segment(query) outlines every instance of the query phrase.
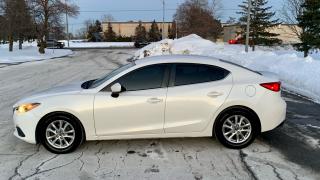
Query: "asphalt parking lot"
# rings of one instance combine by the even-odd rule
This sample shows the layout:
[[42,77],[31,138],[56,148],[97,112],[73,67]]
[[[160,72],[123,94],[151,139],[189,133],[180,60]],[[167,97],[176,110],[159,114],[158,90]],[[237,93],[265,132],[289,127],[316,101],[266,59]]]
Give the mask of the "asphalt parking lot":
[[55,86],[68,84],[72,82],[93,79],[103,75],[123,64],[135,53],[134,49],[92,49],[88,50],[75,51],[74,55],[68,57],[13,65],[1,64],[0,66],[0,179],[162,179],[194,179],[198,180],[207,179],[320,179],[320,105],[307,99],[288,92],[282,92],[288,106],[287,118],[284,126],[275,130],[261,134],[252,145],[242,150],[232,150],[224,148],[215,138],[188,138],[99,141],[86,142],[74,153],[63,155],[56,155],[47,151],[40,145],[34,145],[23,142],[13,136],[12,105],[18,100],[23,97]]

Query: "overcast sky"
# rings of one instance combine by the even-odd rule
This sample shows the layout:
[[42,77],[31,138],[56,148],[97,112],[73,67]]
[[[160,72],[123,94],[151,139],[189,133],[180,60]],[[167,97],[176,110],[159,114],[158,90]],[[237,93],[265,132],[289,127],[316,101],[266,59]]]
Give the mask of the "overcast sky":
[[[66,0],[77,4],[80,8],[80,13],[78,17],[70,19],[70,25],[69,27],[71,32],[76,32],[79,28],[84,26],[84,21],[88,19],[97,19],[101,20],[104,14],[110,14],[114,17],[116,21],[125,21],[134,20],[151,21],[153,20],[162,21],[162,0]],[[238,17],[236,13],[239,5],[244,0],[221,0],[223,9],[221,18],[223,22],[227,20],[229,16]],[[180,4],[184,2],[184,0],[165,0],[166,6],[165,21],[171,21],[176,8]],[[283,0],[269,0],[269,5],[273,6],[275,11],[277,11],[282,8]]]

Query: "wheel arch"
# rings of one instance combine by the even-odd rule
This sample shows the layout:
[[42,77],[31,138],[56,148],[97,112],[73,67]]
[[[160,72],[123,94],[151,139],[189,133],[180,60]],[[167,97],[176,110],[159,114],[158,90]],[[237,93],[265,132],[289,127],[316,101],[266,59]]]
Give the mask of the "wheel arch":
[[212,136],[214,136],[214,129],[216,128],[214,128],[216,124],[221,117],[227,113],[233,112],[236,111],[245,111],[251,114],[254,119],[258,124],[258,132],[261,132],[262,127],[261,126],[261,122],[259,117],[255,111],[250,108],[246,106],[240,105],[233,105],[235,106],[231,106],[226,108],[218,114],[219,115],[215,118],[212,130]]
[[74,115],[68,112],[62,111],[55,111],[47,114],[42,117],[37,124],[35,133],[36,143],[40,143],[40,135],[39,133],[41,125],[45,122],[45,120],[49,118],[50,117],[57,116],[59,115],[66,116],[76,121],[80,126],[83,134],[82,141],[82,142],[85,141],[86,137],[86,134],[85,129],[83,125],[79,119]]

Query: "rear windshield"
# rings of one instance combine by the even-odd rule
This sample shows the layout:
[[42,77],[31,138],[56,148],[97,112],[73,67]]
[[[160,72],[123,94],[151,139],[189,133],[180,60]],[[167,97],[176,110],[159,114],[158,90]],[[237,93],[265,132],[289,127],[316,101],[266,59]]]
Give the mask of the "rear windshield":
[[257,74],[262,75],[260,72],[255,71],[248,68],[235,63],[228,61],[220,59],[219,60],[225,63],[231,64],[235,66],[240,67],[247,70]]

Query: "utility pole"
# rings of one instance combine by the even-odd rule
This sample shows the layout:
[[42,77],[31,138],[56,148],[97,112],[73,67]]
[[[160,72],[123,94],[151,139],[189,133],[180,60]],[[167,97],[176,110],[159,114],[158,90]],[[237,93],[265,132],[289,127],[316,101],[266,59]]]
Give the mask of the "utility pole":
[[165,0],[162,0],[163,9],[163,13],[162,26],[162,39],[165,39],[164,28],[165,14]]
[[67,40],[68,48],[70,47],[69,40],[70,42],[69,30],[68,17],[68,13],[67,2],[66,1],[68,0],[65,0],[65,4],[66,16],[66,26],[67,36]]
[[246,33],[245,52],[248,52],[249,47],[249,43],[250,27],[250,21],[251,5],[251,0],[248,0],[248,5],[247,16],[247,20]]
[[175,25],[176,29],[175,34],[177,40],[178,38],[178,29],[177,20],[175,20]]

